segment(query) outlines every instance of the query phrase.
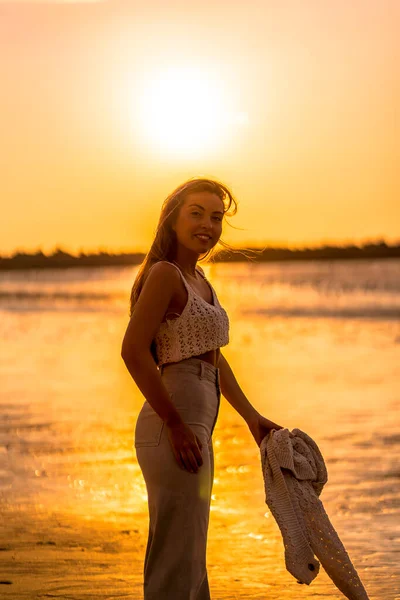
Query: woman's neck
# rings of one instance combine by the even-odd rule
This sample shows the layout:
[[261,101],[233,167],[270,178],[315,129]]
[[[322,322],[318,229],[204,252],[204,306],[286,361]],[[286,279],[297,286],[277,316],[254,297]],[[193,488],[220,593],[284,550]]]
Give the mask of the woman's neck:
[[174,259],[172,262],[178,266],[184,275],[197,279],[196,274],[196,264],[188,266],[184,266]]

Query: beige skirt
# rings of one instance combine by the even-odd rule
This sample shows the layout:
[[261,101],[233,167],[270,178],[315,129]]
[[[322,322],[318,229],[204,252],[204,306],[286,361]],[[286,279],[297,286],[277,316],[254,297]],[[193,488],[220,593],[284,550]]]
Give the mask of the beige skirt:
[[147,545],[144,561],[144,600],[210,600],[210,595],[206,564],[206,550],[211,498],[214,475],[214,462],[212,436],[220,407],[220,370],[199,358],[191,358],[172,364],[165,364],[160,369],[162,380],[174,405],[185,423],[189,425],[202,442],[202,453],[203,463],[195,474],[180,467],[173,453],[165,424],[146,400],[139,414],[135,429],[135,446],[137,459],[145,481],[148,495],[149,525]]

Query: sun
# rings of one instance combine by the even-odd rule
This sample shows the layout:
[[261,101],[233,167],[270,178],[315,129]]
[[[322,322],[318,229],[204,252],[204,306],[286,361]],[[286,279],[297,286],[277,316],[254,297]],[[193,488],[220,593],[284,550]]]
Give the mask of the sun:
[[143,137],[153,148],[161,153],[181,158],[197,156],[222,144],[228,128],[234,121],[239,122],[241,117],[228,110],[229,98],[221,80],[209,70],[198,67],[183,66],[179,67],[170,67],[152,75],[146,82],[141,92],[138,111],[135,115],[136,124],[139,124]]

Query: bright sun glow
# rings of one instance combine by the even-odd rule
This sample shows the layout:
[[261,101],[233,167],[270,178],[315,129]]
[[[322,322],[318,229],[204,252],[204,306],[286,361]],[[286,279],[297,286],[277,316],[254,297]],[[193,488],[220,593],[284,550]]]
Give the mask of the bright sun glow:
[[142,92],[138,118],[145,137],[151,144],[153,148],[169,155],[175,155],[180,158],[187,156],[197,156],[210,148],[214,149],[223,142],[230,127],[245,124],[247,120],[247,114],[228,110],[231,100],[221,81],[209,72],[193,67],[170,67],[147,82]]

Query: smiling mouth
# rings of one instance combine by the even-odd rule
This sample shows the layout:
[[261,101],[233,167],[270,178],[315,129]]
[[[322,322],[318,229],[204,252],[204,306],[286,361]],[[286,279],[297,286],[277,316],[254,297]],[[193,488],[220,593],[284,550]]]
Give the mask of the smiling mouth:
[[208,236],[199,235],[195,235],[195,237],[196,237],[202,241],[206,242],[210,240],[211,238]]

